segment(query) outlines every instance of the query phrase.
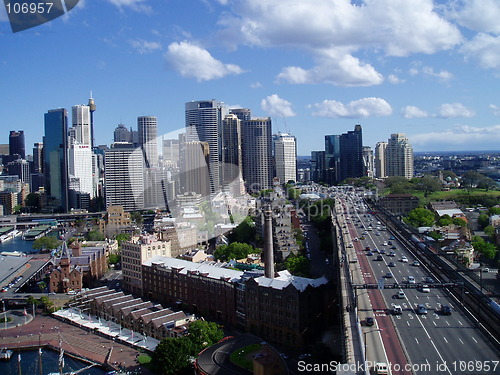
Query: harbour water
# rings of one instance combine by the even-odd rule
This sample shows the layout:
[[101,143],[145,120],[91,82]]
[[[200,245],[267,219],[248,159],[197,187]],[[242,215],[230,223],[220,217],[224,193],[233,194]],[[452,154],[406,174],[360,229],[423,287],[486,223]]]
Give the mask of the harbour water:
[[[42,372],[40,372],[40,363],[38,350],[26,350],[20,351],[21,361],[20,371],[19,373],[18,353],[20,353],[16,350],[9,361],[0,361],[0,374],[5,375],[16,375],[20,374],[35,375],[47,375],[51,373],[59,373],[58,362],[59,352],[46,348],[42,348],[42,359],[41,364],[42,368]],[[90,364],[65,355],[63,372],[66,373],[75,372],[88,366]],[[80,375],[102,375],[106,374],[106,371],[99,367],[92,367],[78,373]]]
[[33,241],[27,241],[22,239],[22,236],[18,236],[11,239],[2,243],[0,243],[0,252],[6,251],[11,252],[17,251],[21,252],[30,253],[36,252],[37,251],[32,248],[33,244]]

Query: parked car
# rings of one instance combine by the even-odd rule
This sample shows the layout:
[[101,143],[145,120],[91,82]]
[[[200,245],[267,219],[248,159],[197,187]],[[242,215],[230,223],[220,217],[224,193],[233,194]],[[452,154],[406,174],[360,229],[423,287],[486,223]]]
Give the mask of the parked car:
[[374,324],[374,318],[372,317],[367,317],[365,321],[366,322],[366,326],[373,326]]
[[440,311],[441,314],[444,315],[451,315],[451,309],[449,305],[442,305]]

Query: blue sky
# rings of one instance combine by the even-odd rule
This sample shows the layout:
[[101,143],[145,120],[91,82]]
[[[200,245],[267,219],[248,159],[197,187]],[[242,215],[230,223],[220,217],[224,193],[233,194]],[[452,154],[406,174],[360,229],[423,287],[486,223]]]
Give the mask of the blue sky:
[[0,8],[0,108],[2,121],[0,143],[8,143],[8,130],[25,130],[28,150],[43,137],[43,115],[49,109],[87,103],[91,89],[96,102],[95,131],[97,144],[111,144],[114,129],[120,122],[136,128],[137,115],[158,116],[159,133],[168,133],[184,126],[184,103],[191,100],[218,99],[230,106],[251,108],[254,116],[272,116],[274,131],[289,132],[297,137],[299,156],[323,149],[324,134],[339,134],[352,130],[357,122],[363,126],[363,144],[373,147],[379,141],[387,140],[391,133],[405,133],[416,151],[445,150],[499,150],[500,132],[500,2],[496,0],[356,0],[80,0],[78,5],[64,16],[43,25],[16,34],[11,31],[4,6]]

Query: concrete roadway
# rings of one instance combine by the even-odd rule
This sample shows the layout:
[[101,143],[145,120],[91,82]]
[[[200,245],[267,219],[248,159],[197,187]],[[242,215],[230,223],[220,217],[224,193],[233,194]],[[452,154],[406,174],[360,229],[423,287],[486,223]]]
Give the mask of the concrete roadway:
[[[416,289],[404,289],[406,297],[402,299],[393,299],[397,290],[385,289],[381,291],[382,300],[377,300],[389,308],[396,304],[402,305],[404,314],[390,317],[383,309],[375,313],[378,325],[384,320],[393,321],[412,365],[415,374],[420,375],[448,374],[452,375],[469,374],[492,374],[500,372],[499,354],[490,346],[482,335],[463,314],[458,307],[459,301],[451,300],[444,290],[432,288],[432,283],[429,294]],[[378,237],[375,229],[366,233],[366,240],[359,241],[356,246],[360,264],[368,264],[375,276],[371,278],[366,274],[365,282],[374,282],[391,271],[394,277],[386,281],[407,284],[409,276],[413,276],[417,283],[424,283],[426,277],[431,277],[438,282],[437,277],[429,273],[421,266],[412,266],[414,256],[395,240],[391,240],[395,247],[396,257],[386,255],[391,251],[390,246],[383,246],[384,241],[389,241],[390,233],[381,230]],[[376,249],[385,249],[386,253],[381,261],[376,260],[377,253],[370,257],[362,249],[367,246]],[[377,219],[366,217],[362,215],[351,215],[361,219],[366,228],[370,224],[376,226]],[[437,313],[443,303],[452,306],[452,315],[446,316]],[[414,312],[418,304],[423,304],[429,310],[427,314],[419,315]],[[360,237],[363,230],[356,221],[357,228],[350,227],[351,235]],[[406,255],[409,262],[404,264],[401,260],[402,255]],[[393,262],[396,267],[388,267],[389,262]],[[375,306],[376,312],[379,306]]]

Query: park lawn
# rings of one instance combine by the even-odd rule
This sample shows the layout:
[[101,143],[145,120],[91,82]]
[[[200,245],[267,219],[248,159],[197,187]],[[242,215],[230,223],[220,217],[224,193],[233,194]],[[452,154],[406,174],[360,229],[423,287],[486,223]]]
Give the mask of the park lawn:
[[470,190],[462,189],[454,189],[447,191],[440,191],[434,192],[428,195],[428,197],[424,197],[424,193],[421,191],[413,191],[408,193],[418,197],[420,200],[420,206],[426,206],[430,201],[449,200],[454,200],[461,197],[468,196],[481,196],[500,197],[500,191],[496,190],[474,189]]
[[252,344],[231,353],[230,358],[232,363],[245,369],[251,371],[253,370],[253,355],[257,353],[261,348],[261,344]]
[[149,355],[145,354],[141,354],[137,357],[137,361],[142,365],[146,365],[150,363],[151,361],[151,357]]

